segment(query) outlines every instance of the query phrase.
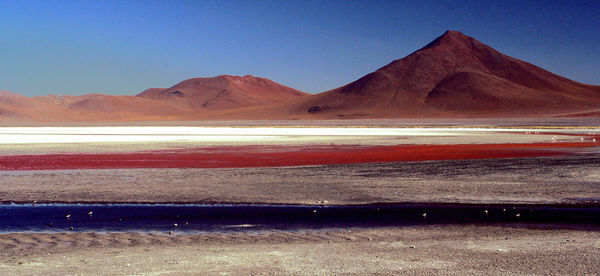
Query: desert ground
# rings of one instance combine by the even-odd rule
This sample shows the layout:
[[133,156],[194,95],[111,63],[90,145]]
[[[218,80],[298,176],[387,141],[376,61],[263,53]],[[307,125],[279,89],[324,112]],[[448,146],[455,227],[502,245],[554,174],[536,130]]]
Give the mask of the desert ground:
[[496,275],[505,274],[553,275],[596,274],[600,268],[600,233],[596,231],[553,229],[535,229],[489,226],[431,226],[423,227],[330,230],[299,232],[272,232],[237,234],[176,235],[172,236],[129,233],[88,233],[20,234],[0,235],[0,268],[5,274],[23,275],[68,275],[91,274],[114,275],[368,275],[415,274],[451,274],[455,275],[474,274]]
[[[68,134],[57,125],[45,125],[48,129],[4,128],[0,150],[0,201],[4,203],[209,203],[320,204],[331,205],[411,202],[504,204],[600,204],[599,128],[593,119],[546,119],[532,120],[516,119],[494,120],[440,120],[279,121],[261,125],[255,122],[229,122],[221,124],[177,123],[147,125],[168,127],[155,133],[156,128],[141,136],[119,132],[131,126],[109,124],[99,129],[86,125],[72,125]],[[599,229],[574,226],[499,225],[433,225],[425,226],[279,231],[200,233],[78,233],[21,232],[0,234],[0,269],[10,274],[62,275],[66,274],[145,275],[211,274],[215,275],[282,274],[308,275],[321,274],[592,274],[600,272]],[[254,158],[266,155],[271,160],[296,159],[291,152],[323,153],[322,164],[295,163],[291,165],[240,166],[235,161],[217,159],[232,152]],[[192,153],[195,162],[156,167],[157,162],[128,167],[140,155],[160,161],[166,153]],[[128,157],[109,166],[80,162],[67,170],[44,165],[76,160],[76,156],[93,157]],[[336,158],[356,149],[397,150],[386,162],[364,162],[365,153],[358,151],[340,161]],[[413,152],[417,147],[438,147],[424,159]],[[43,160],[37,163],[13,165],[18,158]],[[220,166],[203,165],[208,157],[223,161]],[[217,149],[216,155],[205,155],[209,149]],[[338,161],[327,164],[327,155]]]

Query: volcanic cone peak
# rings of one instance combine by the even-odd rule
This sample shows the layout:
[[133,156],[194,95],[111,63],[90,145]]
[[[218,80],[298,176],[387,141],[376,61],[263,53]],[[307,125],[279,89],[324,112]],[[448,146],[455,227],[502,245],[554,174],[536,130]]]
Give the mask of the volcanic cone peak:
[[435,47],[437,46],[442,47],[465,48],[471,48],[471,43],[476,40],[470,37],[465,35],[459,31],[447,30],[446,32],[419,50],[423,50],[429,48]]
[[[401,59],[395,61],[349,84],[306,100],[305,104],[299,107],[312,114],[327,113],[332,115],[345,116],[356,114],[363,116],[425,116],[435,113],[452,113],[474,114],[508,112],[544,113],[549,110],[599,107],[600,103],[600,87],[577,83],[520,60],[505,55],[487,45],[457,31],[447,31],[426,46]],[[325,111],[314,112],[313,106],[329,106]]]
[[149,89],[137,95],[141,97],[164,100],[182,105],[192,109],[218,109],[237,108],[286,101],[307,95],[307,94],[275,82],[265,78],[255,77],[250,75],[242,76],[221,75],[216,77],[204,78],[194,78],[185,80],[170,88],[162,90],[154,89]]

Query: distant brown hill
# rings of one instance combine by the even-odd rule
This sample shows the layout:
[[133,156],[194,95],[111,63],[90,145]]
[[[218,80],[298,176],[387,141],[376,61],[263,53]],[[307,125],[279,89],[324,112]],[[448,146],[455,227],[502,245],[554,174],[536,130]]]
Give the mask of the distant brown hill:
[[132,96],[117,96],[93,94],[79,96],[61,95],[50,95],[34,97],[27,97],[12,93],[10,94],[0,94],[0,122],[27,121],[52,122],[63,121],[67,122],[76,121],[113,121],[167,119],[175,120],[192,113],[161,102]]
[[146,90],[136,96],[140,97],[164,101],[166,101],[181,107],[197,110],[213,110],[237,108],[275,103],[288,102],[286,101],[295,100],[308,94],[280,84],[264,78],[255,77],[250,75],[240,76],[221,75],[216,77],[208,78],[196,78],[185,80],[170,88],[161,90],[156,88]]
[[5,90],[0,90],[0,122],[5,121],[28,121],[33,120],[25,114],[19,112],[19,109],[23,109],[23,105],[22,103],[27,97]]
[[485,117],[503,115],[510,116],[533,115],[543,115],[600,108],[600,86],[582,84],[554,74],[526,62],[507,56],[476,40],[457,31],[448,31],[428,45],[404,58],[395,61],[347,85],[299,101],[283,109],[277,107],[278,113],[287,108],[290,114],[313,114],[309,117],[437,117],[476,116]]
[[264,78],[249,76],[242,77],[234,76],[220,76],[212,78],[195,78],[184,81],[170,88],[150,88],[135,96],[117,96],[97,94],[91,94],[79,96],[61,95],[52,95],[33,97],[27,97],[7,91],[0,91],[0,122],[38,121],[42,122],[63,121],[69,122],[78,121],[110,121],[193,120],[199,116],[205,118],[219,117],[218,113],[214,114],[216,110],[222,111],[234,108],[243,108],[266,104],[286,102],[309,94],[304,93]]
[[20,98],[24,98],[25,96],[5,90],[0,90],[0,99],[11,99]]

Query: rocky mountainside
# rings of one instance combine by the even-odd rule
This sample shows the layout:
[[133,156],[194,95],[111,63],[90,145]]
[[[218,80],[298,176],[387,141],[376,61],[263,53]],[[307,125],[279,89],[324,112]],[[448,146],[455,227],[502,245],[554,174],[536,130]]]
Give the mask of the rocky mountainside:
[[185,80],[170,88],[161,90],[156,88],[146,90],[136,96],[140,97],[170,102],[182,107],[194,109],[211,110],[237,108],[290,101],[309,95],[307,94],[264,78],[255,77],[250,75],[240,76],[221,75],[216,77],[208,78],[196,78]]
[[304,99],[290,107],[294,113],[306,113],[323,116],[378,117],[458,116],[465,115],[491,116],[497,114],[543,114],[600,108],[600,86],[582,84],[554,74],[531,64],[505,55],[471,37],[465,35],[457,31],[448,31],[421,49],[401,59],[395,61],[347,85]]

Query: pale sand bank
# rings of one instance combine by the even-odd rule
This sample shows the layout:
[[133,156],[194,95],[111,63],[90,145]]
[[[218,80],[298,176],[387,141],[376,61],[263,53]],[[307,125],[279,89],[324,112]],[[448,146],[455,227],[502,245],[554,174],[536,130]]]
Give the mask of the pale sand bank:
[[261,274],[295,275],[370,274],[379,275],[402,274],[493,274],[594,274],[600,272],[600,232],[575,230],[548,230],[486,226],[431,226],[425,227],[334,230],[302,232],[269,232],[249,234],[156,235],[130,233],[120,234],[76,233],[62,234],[0,234],[0,270],[7,274],[56,275],[73,274],[132,275],[238,275]]

